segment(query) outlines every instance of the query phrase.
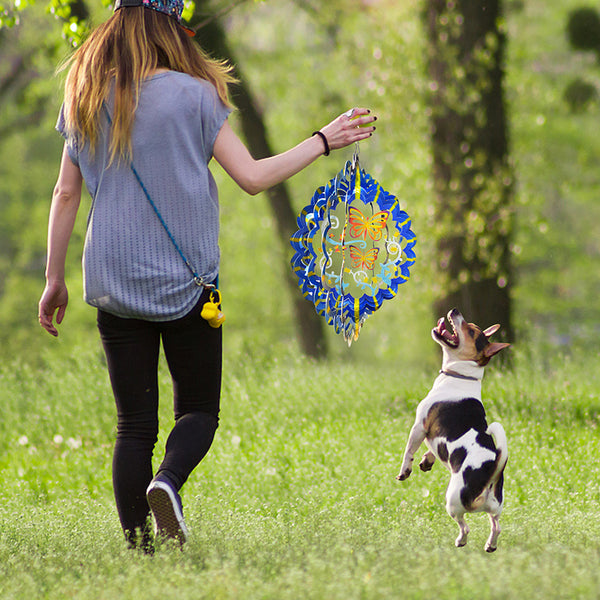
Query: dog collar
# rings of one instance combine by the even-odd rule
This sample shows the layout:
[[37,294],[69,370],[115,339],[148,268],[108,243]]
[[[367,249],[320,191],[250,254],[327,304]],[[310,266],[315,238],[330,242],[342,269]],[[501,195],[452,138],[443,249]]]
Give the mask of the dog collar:
[[479,378],[465,375],[463,375],[454,371],[446,370],[441,369],[438,373],[442,374],[459,379],[477,381],[479,381]]

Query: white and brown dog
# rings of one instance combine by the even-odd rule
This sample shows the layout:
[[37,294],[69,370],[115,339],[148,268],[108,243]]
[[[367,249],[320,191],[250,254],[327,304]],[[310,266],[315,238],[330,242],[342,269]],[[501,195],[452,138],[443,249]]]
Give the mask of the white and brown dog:
[[447,314],[452,330],[447,329],[443,316],[432,331],[432,337],[443,349],[442,369],[430,392],[418,405],[415,422],[410,432],[398,480],[405,480],[411,475],[414,454],[424,440],[428,448],[419,465],[422,471],[430,471],[437,457],[451,471],[451,477],[446,496],[446,510],[459,525],[460,533],[455,543],[459,547],[466,545],[469,530],[464,517],[466,512],[488,512],[491,524],[491,532],[485,546],[485,551],[492,552],[496,550],[500,528],[498,520],[502,509],[503,497],[503,472],[508,456],[506,435],[500,423],[487,424],[485,412],[481,399],[481,385],[485,366],[494,355],[511,344],[505,343],[491,343],[488,338],[501,327],[496,324],[482,332],[476,325],[466,322],[458,310],[454,309]]

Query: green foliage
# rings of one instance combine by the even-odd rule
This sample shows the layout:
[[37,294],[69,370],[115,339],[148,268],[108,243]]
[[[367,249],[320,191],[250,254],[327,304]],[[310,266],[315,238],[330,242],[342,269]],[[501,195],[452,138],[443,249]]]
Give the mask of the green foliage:
[[48,4],[48,11],[62,22],[62,32],[63,38],[67,40],[74,48],[81,44],[89,30],[88,24],[82,19],[80,15],[74,14],[71,0],[51,0]]
[[[112,9],[114,5],[114,0],[98,0],[88,3],[83,0],[44,0],[46,11],[51,14],[62,23],[62,37],[71,46],[75,48],[82,44],[91,29],[90,15],[88,11],[91,4],[96,4],[95,8]],[[36,0],[8,0],[7,4],[0,4],[0,28],[11,28],[20,24],[20,13],[32,6],[36,5]],[[239,5],[249,0],[237,0],[222,6],[214,3],[210,6],[214,13],[210,18],[223,16]],[[196,9],[196,2],[192,0],[184,0],[183,21],[189,21]],[[104,19],[111,13],[106,10],[100,10]],[[255,3],[262,2],[265,0],[251,0]]]
[[568,38],[572,47],[577,50],[597,51],[600,59],[600,14],[597,9],[590,7],[583,7],[572,10],[568,15],[567,30]]
[[564,103],[563,96],[565,77],[581,77],[589,81],[599,81],[595,57],[573,54],[564,35],[565,15],[580,4],[575,0],[557,4],[526,3],[522,12],[510,19],[507,65],[508,102],[510,107],[512,150],[517,176],[517,228],[512,250],[519,281],[514,293],[519,327],[536,338],[549,338],[560,344],[572,344],[576,339],[588,345],[595,337],[600,316],[595,299],[600,291],[600,283],[595,274],[600,249],[598,245],[600,208],[594,197],[597,186],[596,165],[600,151],[600,141],[597,135],[598,109],[591,106],[588,111],[573,115]]
[[[579,8],[571,11],[568,16],[567,27],[567,33],[570,45],[574,50],[594,51],[600,61],[600,13],[594,8]],[[589,108],[591,104],[598,100],[598,90],[595,84],[580,76],[571,79],[565,89],[564,98],[573,113],[581,112]]]
[[[49,0],[44,8],[62,22],[62,32],[63,38],[68,40],[74,45],[78,45],[81,41],[86,31],[86,27],[81,16],[76,14],[72,9],[72,5],[82,2],[80,0]],[[39,4],[34,0],[7,0],[0,5],[0,30],[4,28],[11,28],[22,24],[23,15],[35,7],[39,8]]]
[[567,86],[564,93],[564,98],[572,112],[580,112],[589,107],[592,102],[597,101],[598,97],[598,92],[595,85],[580,78],[574,78]]

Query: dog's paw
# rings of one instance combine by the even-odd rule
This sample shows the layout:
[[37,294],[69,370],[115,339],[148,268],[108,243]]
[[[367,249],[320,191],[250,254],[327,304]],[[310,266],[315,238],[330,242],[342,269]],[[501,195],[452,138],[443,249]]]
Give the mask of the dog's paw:
[[419,464],[420,469],[425,472],[430,471],[433,467],[434,462],[429,461],[425,456]]
[[407,479],[410,475],[412,471],[410,468],[409,468],[402,471],[401,472],[396,478],[398,480],[403,481]]

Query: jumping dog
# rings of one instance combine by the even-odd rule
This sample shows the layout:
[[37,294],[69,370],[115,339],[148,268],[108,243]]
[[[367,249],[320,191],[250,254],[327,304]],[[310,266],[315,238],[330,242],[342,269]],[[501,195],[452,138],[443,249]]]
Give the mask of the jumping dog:
[[414,454],[424,440],[428,448],[419,465],[421,471],[430,471],[437,457],[451,472],[450,481],[446,494],[446,511],[459,525],[460,533],[454,544],[459,548],[466,544],[469,531],[464,516],[467,512],[488,512],[492,530],[484,548],[488,552],[495,552],[500,531],[499,520],[503,502],[503,473],[508,457],[507,440],[503,427],[498,423],[487,424],[485,412],[481,399],[481,384],[485,367],[493,356],[511,344],[505,343],[493,343],[488,340],[501,326],[496,324],[483,331],[475,325],[466,321],[457,309],[448,312],[449,330],[443,316],[432,331],[432,337],[443,349],[442,368],[429,393],[418,405],[414,424],[410,433],[398,479],[404,481],[411,474]]

